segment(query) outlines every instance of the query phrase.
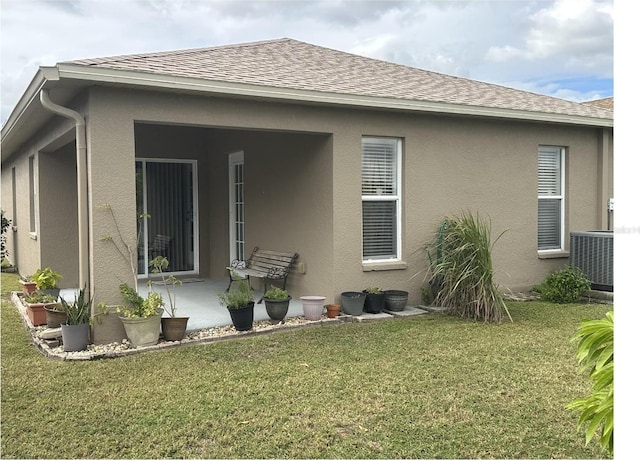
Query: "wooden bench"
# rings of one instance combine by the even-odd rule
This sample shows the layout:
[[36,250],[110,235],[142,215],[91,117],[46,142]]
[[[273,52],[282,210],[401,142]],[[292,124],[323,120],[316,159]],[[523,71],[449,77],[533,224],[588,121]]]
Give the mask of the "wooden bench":
[[[298,257],[297,253],[280,252],[268,250],[262,250],[255,246],[251,255],[246,261],[237,260],[233,260],[227,268],[230,281],[227,290],[228,292],[233,282],[239,279],[247,279],[251,287],[250,277],[262,279],[264,284],[264,292],[266,293],[268,281],[282,280],[283,285],[282,289],[286,289],[286,281],[293,265]],[[263,296],[258,303],[261,303],[264,297],[264,293]]]

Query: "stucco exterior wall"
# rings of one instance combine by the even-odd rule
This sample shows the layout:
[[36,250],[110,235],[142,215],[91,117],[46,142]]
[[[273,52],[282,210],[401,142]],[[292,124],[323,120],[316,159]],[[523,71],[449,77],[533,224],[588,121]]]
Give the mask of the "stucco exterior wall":
[[77,254],[78,246],[77,192],[76,169],[76,151],[75,142],[71,142],[63,147],[53,151],[40,151],[39,160],[40,179],[39,183],[40,195],[40,225],[41,263],[42,267],[51,267],[62,274],[64,278],[59,282],[60,287],[77,287],[79,266]]
[[[298,252],[307,272],[292,275],[289,286],[295,295],[316,294],[335,300],[343,290],[359,290],[375,285],[388,289],[410,290],[410,302],[418,303],[425,264],[422,246],[433,239],[438,224],[444,216],[469,211],[491,218],[494,238],[506,231],[494,248],[494,266],[498,283],[516,290],[537,284],[547,273],[568,263],[568,253],[559,258],[540,258],[537,249],[537,154],[539,144],[567,147],[565,246],[568,251],[569,231],[604,229],[607,214],[601,209],[606,196],[612,194],[612,167],[613,149],[610,131],[591,128],[446,116],[284,104],[95,87],[90,90],[88,110],[88,158],[89,162],[91,278],[96,285],[96,301],[118,302],[117,287],[129,271],[128,262],[103,237],[114,232],[113,220],[101,205],[107,202],[115,212],[125,240],[135,248],[135,157],[172,157],[176,155],[198,159],[201,268],[202,276],[223,276],[229,253],[228,192],[227,154],[242,149],[245,153],[248,252],[254,245]],[[361,259],[362,208],[360,190],[361,139],[363,135],[397,137],[403,139],[402,220],[402,262],[391,269],[374,271],[364,268]],[[38,251],[26,248],[24,258],[37,257]],[[3,167],[3,209],[7,169]],[[27,262],[37,268],[39,261]],[[599,173],[608,177],[602,183]],[[21,156],[16,164],[23,168]]]
[[[73,140],[74,126],[70,121],[60,117],[54,117],[39,133],[23,145],[18,151],[2,164],[2,208],[16,230],[7,232],[7,248],[9,252],[9,259],[18,269],[20,274],[25,277],[32,275],[37,269],[49,266],[63,275],[60,287],[77,286],[77,266],[58,259],[77,257],[77,237],[75,246],[66,246],[73,244],[73,235],[68,239],[66,233],[62,233],[65,238],[65,243],[61,248],[59,239],[49,237],[51,233],[48,224],[51,219],[66,219],[68,215],[67,210],[61,211],[67,196],[51,192],[55,182],[71,180],[75,187],[75,169],[72,178],[59,168],[49,169],[53,164],[57,164],[58,158],[53,161],[51,155],[56,155],[56,150]],[[34,197],[35,229],[31,232],[30,217],[31,212],[30,199],[30,181],[29,160],[30,156],[34,158],[35,193]],[[75,106],[81,111],[81,102],[76,101]],[[66,190],[69,184],[62,183],[61,189]],[[70,222],[70,232],[74,227],[74,222]],[[67,163],[67,159],[61,159],[61,163]],[[55,216],[56,211],[64,212]],[[71,219],[77,219],[74,214]]]

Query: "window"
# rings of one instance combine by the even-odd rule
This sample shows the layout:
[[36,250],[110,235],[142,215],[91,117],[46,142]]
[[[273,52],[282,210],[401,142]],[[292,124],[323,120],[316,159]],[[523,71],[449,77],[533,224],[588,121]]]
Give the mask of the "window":
[[397,260],[401,258],[400,249],[401,199],[400,201],[401,153],[402,144],[400,139],[364,137],[362,141],[362,204],[363,226],[363,261],[370,262],[385,260]]
[[564,163],[565,149],[561,147],[547,146],[540,146],[538,154],[538,250],[542,251],[553,250],[562,250],[564,237]]
[[37,232],[36,218],[37,213],[36,208],[36,178],[35,157],[30,155],[28,164],[29,170],[29,204],[30,220],[29,231],[34,234]]

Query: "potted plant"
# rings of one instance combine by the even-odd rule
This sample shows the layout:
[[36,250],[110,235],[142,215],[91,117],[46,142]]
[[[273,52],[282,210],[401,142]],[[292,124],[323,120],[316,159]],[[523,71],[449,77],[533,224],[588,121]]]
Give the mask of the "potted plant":
[[364,303],[366,296],[364,292],[348,291],[341,294],[342,309],[344,313],[349,315],[358,316],[362,314],[364,306]]
[[[163,309],[170,316],[161,318],[161,326],[163,338],[168,341],[179,341],[183,339],[185,334],[189,317],[176,317],[176,296],[175,291],[170,288],[171,284],[175,288],[183,283],[172,275],[166,277],[165,272],[169,266],[169,262],[167,258],[162,256],[157,256],[151,261],[152,273],[160,275],[162,283],[165,287],[167,293],[167,297],[169,301],[169,309],[164,304]],[[152,290],[152,283],[149,281],[149,289]]]
[[45,268],[37,270],[31,277],[31,281],[36,282],[36,288],[38,291],[42,291],[57,298],[59,296],[60,290],[58,287],[58,283],[62,278],[61,274],[52,270],[49,266]]
[[120,289],[125,305],[119,309],[120,317],[129,340],[134,347],[142,347],[154,345],[158,343],[161,326],[161,319],[164,303],[162,296],[154,292],[149,292],[147,298],[143,298],[132,288],[125,283],[120,285]]
[[23,295],[23,300],[26,306],[28,316],[33,326],[45,325],[47,323],[45,306],[56,304],[56,300],[53,296],[40,292],[36,291],[27,295]]
[[379,313],[384,309],[385,303],[385,293],[381,288],[377,287],[369,287],[363,291],[365,294],[364,310],[369,313],[373,313],[375,314]]
[[60,299],[63,308],[67,316],[66,323],[61,324],[63,347],[64,351],[80,351],[85,349],[89,343],[89,338],[90,332],[89,321],[91,314],[91,306],[92,300],[91,296],[86,293],[86,285],[75,298],[74,302],[70,304],[63,298]]
[[291,297],[287,291],[279,288],[272,285],[270,289],[266,291],[263,298],[264,300],[267,313],[273,322],[278,322],[283,321],[288,311],[290,301]]
[[342,307],[338,304],[330,304],[325,306],[327,313],[327,317],[330,318],[335,318],[339,315],[341,308]]
[[58,328],[63,323],[67,322],[67,315],[62,304],[57,302],[56,303],[50,304],[45,305],[44,308],[46,316],[46,323],[48,328]]
[[401,290],[388,290],[384,291],[385,295],[385,309],[391,311],[403,311],[408,301],[408,292]]
[[23,294],[27,295],[31,294],[36,291],[37,287],[35,282],[31,280],[31,277],[22,277],[19,281],[22,286],[22,288]]
[[229,312],[234,326],[237,331],[246,331],[252,329],[253,325],[254,309],[255,304],[249,284],[247,280],[239,280],[234,288],[226,292],[218,294],[221,303],[226,306]]
[[300,297],[303,305],[303,311],[305,319],[312,321],[316,321],[321,319],[324,308],[324,302],[327,298],[325,296],[309,295]]

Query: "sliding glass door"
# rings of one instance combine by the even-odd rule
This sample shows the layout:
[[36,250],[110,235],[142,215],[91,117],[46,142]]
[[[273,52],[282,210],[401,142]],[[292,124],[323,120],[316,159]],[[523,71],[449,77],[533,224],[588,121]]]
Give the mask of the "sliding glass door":
[[167,257],[169,263],[168,271],[174,273],[198,273],[197,209],[196,162],[175,160],[144,160],[136,161],[137,212],[139,217],[138,222],[139,243],[138,248],[138,273],[142,278],[150,274],[149,262],[157,256]]

